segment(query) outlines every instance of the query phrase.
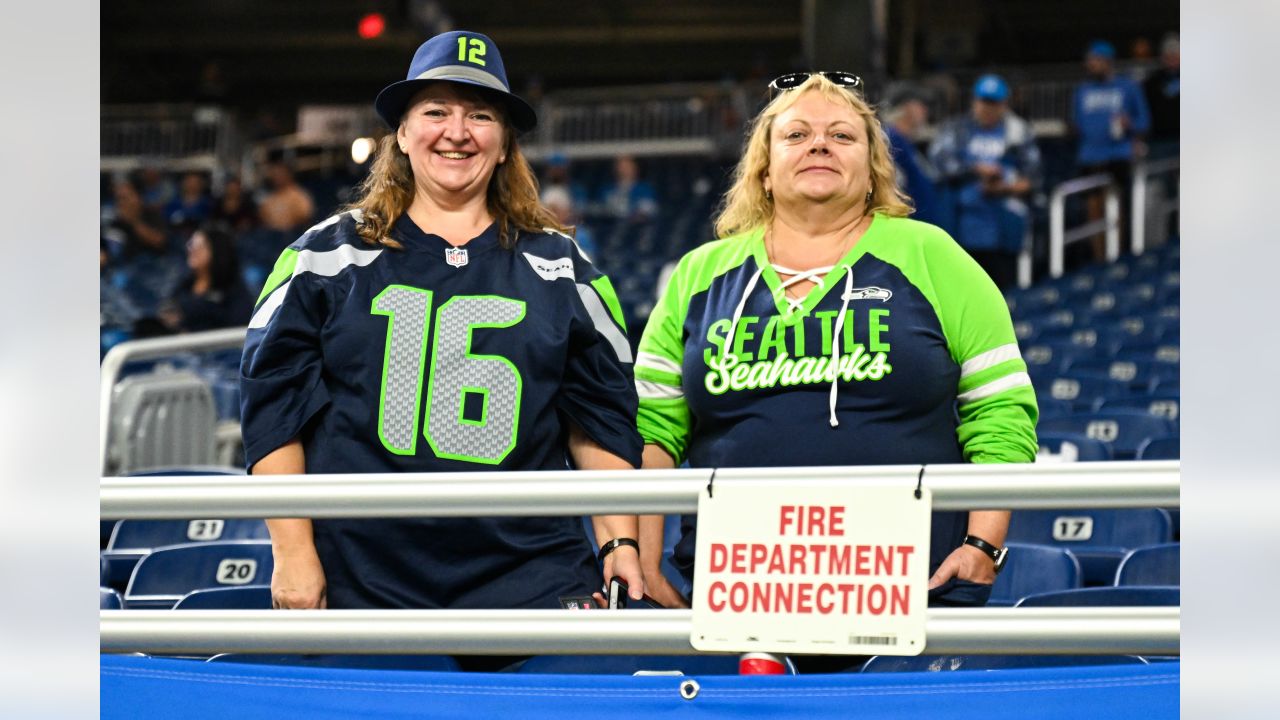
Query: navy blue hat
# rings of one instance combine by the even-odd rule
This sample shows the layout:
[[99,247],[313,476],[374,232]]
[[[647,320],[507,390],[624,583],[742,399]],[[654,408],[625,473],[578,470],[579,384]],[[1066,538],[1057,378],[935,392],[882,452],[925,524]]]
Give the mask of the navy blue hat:
[[1114,59],[1116,52],[1114,46],[1110,43],[1101,39],[1091,42],[1086,51],[1086,55],[1095,55],[1110,60]]
[[409,100],[424,86],[432,82],[445,81],[475,86],[497,95],[506,106],[511,125],[519,132],[526,132],[537,126],[536,112],[526,101],[511,93],[501,56],[495,43],[483,34],[466,31],[452,31],[435,36],[423,43],[415,53],[405,80],[389,84],[378,95],[375,101],[375,109],[382,119],[394,130],[398,127]]
[[987,74],[980,77],[975,83],[973,93],[976,98],[994,102],[1004,102],[1009,97],[1009,87],[1003,78],[995,74]]

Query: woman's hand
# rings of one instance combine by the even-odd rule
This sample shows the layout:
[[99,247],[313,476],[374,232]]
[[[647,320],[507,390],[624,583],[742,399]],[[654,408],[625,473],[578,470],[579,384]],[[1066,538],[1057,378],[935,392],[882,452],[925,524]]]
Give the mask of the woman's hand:
[[930,580],[928,586],[930,590],[941,586],[953,578],[981,584],[993,584],[996,577],[994,562],[990,557],[977,548],[966,544],[954,550],[943,562]]
[[312,549],[288,553],[275,553],[274,558],[274,566],[271,583],[272,609],[322,609],[327,607],[326,594],[326,582],[322,566],[316,552]]
[[687,601],[680,593],[666,578],[658,568],[645,569],[645,581],[648,595],[662,607],[671,609],[686,608],[690,607]]
[[[603,564],[603,578],[606,586],[613,577],[620,577],[628,586],[628,596],[634,600],[641,600],[646,592],[645,578],[640,566],[639,556],[635,548],[628,546],[619,546],[605,557]],[[601,607],[607,607],[607,601],[601,592],[592,594]]]

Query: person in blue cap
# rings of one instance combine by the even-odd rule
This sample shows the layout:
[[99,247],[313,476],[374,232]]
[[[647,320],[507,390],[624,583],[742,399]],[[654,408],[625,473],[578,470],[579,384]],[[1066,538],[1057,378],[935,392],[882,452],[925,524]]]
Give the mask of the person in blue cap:
[[[1133,162],[1145,154],[1144,138],[1150,127],[1150,112],[1141,88],[1130,78],[1116,74],[1114,68],[1115,48],[1106,40],[1096,40],[1088,46],[1084,58],[1087,79],[1076,88],[1071,115],[1071,125],[1079,140],[1076,161],[1082,175],[1109,173],[1123,192],[1127,191]],[[1090,221],[1103,216],[1103,194],[1094,192],[1087,200],[1087,210]],[[1102,260],[1105,255],[1102,235],[1094,237],[1093,250],[1095,260]]]
[[[253,474],[446,472],[633,468],[641,462],[631,353],[618,300],[607,277],[595,269],[538,198],[536,181],[517,140],[538,122],[533,107],[510,91],[499,47],[483,34],[459,30],[435,36],[417,48],[405,79],[385,87],[374,106],[389,128],[355,203],[307,231],[282,254],[258,298],[248,329],[241,370],[243,432],[247,465]],[[598,556],[576,517],[338,519],[269,519],[274,559],[272,597],[276,608],[551,608],[587,604],[604,577],[623,577],[638,600],[643,592],[635,515],[594,517]]]
[[1026,241],[1030,218],[1027,199],[1038,186],[1041,176],[1041,157],[1030,124],[1009,109],[1009,86],[1005,79],[995,73],[979,77],[973,88],[973,101],[970,114],[950,121],[941,128],[930,148],[929,157],[942,175],[953,208],[956,239],[1002,289],[1012,286],[1016,280],[1017,258]]

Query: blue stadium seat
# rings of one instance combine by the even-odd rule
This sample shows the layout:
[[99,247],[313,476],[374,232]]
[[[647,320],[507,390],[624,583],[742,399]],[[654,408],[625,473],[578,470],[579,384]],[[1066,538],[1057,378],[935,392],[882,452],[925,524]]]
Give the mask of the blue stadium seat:
[[100,609],[123,609],[123,603],[120,595],[116,590],[106,587],[100,587]]
[[1180,435],[1169,435],[1149,438],[1139,446],[1136,455],[1136,459],[1143,460],[1175,460],[1180,458]]
[[135,568],[124,595],[126,605],[130,607],[167,609],[193,590],[216,587],[269,584],[273,566],[270,541],[243,540],[181,545],[159,548],[142,558]]
[[104,549],[106,546],[113,532],[118,521],[114,520],[100,520],[100,549]]
[[1172,539],[1172,521],[1167,511],[1156,508],[1137,509],[1043,510],[1016,510],[1012,514],[1007,537],[1008,541],[1061,547],[1072,551],[1080,565],[1084,586],[1111,585],[1120,562],[1129,550],[1139,547],[1168,542]]
[[1038,424],[1041,429],[1052,432],[1077,432],[1109,444],[1116,460],[1134,459],[1139,446],[1148,438],[1173,434],[1172,422],[1140,411],[1117,409],[1119,410],[1083,413],[1067,417],[1047,418]]
[[1077,588],[1081,586],[1081,569],[1072,551],[1061,548],[1020,543],[1006,543],[1009,550],[1005,567],[997,576],[988,605],[997,606],[1011,606],[1019,599],[1027,595],[1057,590]]
[[225,519],[207,518],[186,520],[128,520],[120,521],[108,544],[107,550],[118,552],[134,550],[143,551],[166,546],[191,543],[224,541],[229,540],[253,540],[270,539],[264,520],[235,518]]
[[456,660],[446,655],[367,655],[361,654],[345,655],[249,654],[225,653],[210,657],[206,662],[333,668],[454,672],[460,669]]
[[249,585],[251,586],[210,588],[194,590],[182,597],[174,606],[174,610],[215,609],[272,609],[271,589],[269,585]]
[[1151,586],[1180,586],[1180,543],[1167,543],[1134,549],[1123,559],[1116,574],[1115,585],[1120,586],[1140,585]]
[[[678,673],[686,675],[738,675],[739,656],[735,655],[691,655],[669,656],[615,655],[541,655],[532,657],[519,667],[518,672],[528,674],[584,674],[633,675],[637,673]],[[795,665],[786,659],[787,674],[796,674]]]
[[1028,668],[1147,664],[1146,660],[1138,656],[1112,655],[1091,656],[1082,655],[920,655],[916,656],[876,656],[869,659],[862,667],[861,672],[868,673],[901,672],[941,672],[975,670],[982,671]]
[[1105,587],[1092,587],[1037,594],[1024,597],[1017,603],[1015,607],[1109,607],[1124,606],[1147,607],[1172,607],[1180,605],[1180,589],[1176,587],[1158,586],[1132,586],[1124,587],[1109,586]]
[[[1073,373],[1069,371],[1052,376],[1032,377],[1037,396],[1071,403],[1076,412],[1090,412],[1103,398],[1126,397],[1131,391],[1128,383],[1104,376],[1085,373]],[[1068,431],[1078,431],[1073,428]]]
[[1050,432],[1037,432],[1039,450],[1037,461],[1079,462],[1106,461],[1112,459],[1111,449],[1106,443],[1086,436],[1080,433]]
[[1122,398],[1105,398],[1100,401],[1096,409],[1100,411],[1109,411],[1117,409],[1130,409],[1142,411],[1155,416],[1164,418],[1172,422],[1175,432],[1179,426],[1180,404],[1180,393],[1152,393],[1145,396]]
[[140,560],[156,548],[191,543],[231,540],[264,540],[269,538],[265,522],[258,519],[205,519],[187,520],[119,520],[101,556],[104,567],[102,584],[122,590],[127,584],[134,568]]

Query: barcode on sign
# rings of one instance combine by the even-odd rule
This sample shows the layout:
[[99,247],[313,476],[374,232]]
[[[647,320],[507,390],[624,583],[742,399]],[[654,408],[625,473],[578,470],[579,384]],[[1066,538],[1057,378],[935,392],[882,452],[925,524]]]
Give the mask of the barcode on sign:
[[897,637],[892,635],[884,636],[859,636],[851,635],[848,639],[849,644],[876,645],[884,645],[889,646],[896,645],[898,641]]

